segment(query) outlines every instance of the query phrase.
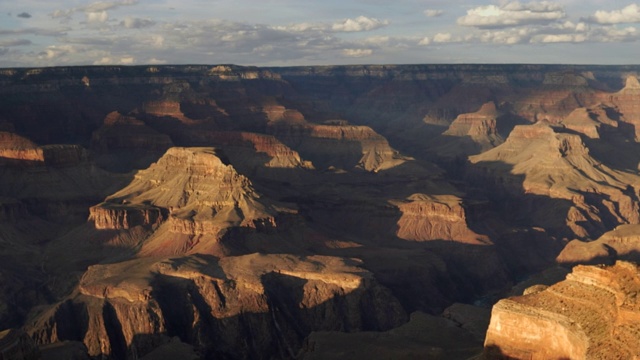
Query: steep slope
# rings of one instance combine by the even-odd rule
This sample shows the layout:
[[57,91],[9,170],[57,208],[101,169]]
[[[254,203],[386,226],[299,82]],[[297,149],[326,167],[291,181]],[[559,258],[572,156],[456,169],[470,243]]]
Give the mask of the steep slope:
[[214,148],[170,148],[164,156],[146,170],[140,170],[128,186],[108,197],[105,202],[91,208],[90,220],[94,221],[96,229],[131,229],[137,226],[150,227],[155,229],[153,236],[146,241],[140,252],[145,255],[156,254],[172,254],[194,252],[216,253],[219,251],[217,241],[227,229],[234,227],[246,228],[256,230],[267,230],[275,227],[276,207],[258,195],[253,189],[249,180],[236,172],[232,166],[225,163]]
[[469,176],[490,185],[492,189],[510,194],[518,199],[517,207],[514,211],[527,217],[531,225],[540,226],[563,236],[573,236],[582,238],[597,237],[607,229],[623,223],[639,223],[637,195],[640,188],[640,178],[634,174],[614,170],[592,158],[589,154],[589,150],[578,135],[564,133],[544,123],[538,123],[534,125],[516,126],[504,144],[482,154],[470,157]]
[[84,342],[91,356],[109,356],[122,359],[139,357],[168,342],[168,336],[176,336],[192,345],[204,358],[293,358],[310,331],[326,330],[341,331],[386,330],[399,325],[406,320],[406,314],[387,289],[378,284],[372,274],[359,267],[357,261],[333,257],[253,254],[221,259],[200,255],[167,259],[151,259],[135,260],[116,264],[91,266],[83,276],[75,293],[40,314],[26,329],[40,345],[69,339]]
[[550,287],[538,286],[525,291],[525,295],[499,301],[493,308],[491,319],[485,342],[485,351],[488,358],[541,358],[600,359],[621,358],[630,359],[640,354],[639,340],[640,336],[637,321],[640,315],[640,305],[635,297],[640,287],[640,272],[636,264],[625,262],[617,262],[612,266],[576,266],[566,279]]
[[559,263],[571,265],[578,264],[613,264],[617,259],[640,262],[640,225],[636,224],[619,225],[614,230],[607,232],[596,240],[587,242],[576,240],[570,241],[558,256],[557,260]]
[[497,122],[500,115],[494,103],[488,102],[482,106],[479,110],[473,113],[460,114],[451,124],[448,129],[444,132],[430,144],[431,151],[435,153],[440,157],[449,158],[462,158],[471,155],[478,154],[495,147],[504,142],[502,136],[498,133]]

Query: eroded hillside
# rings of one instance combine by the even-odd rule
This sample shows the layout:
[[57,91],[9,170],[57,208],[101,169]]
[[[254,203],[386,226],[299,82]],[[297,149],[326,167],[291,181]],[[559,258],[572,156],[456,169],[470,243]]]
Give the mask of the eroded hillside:
[[[426,356],[433,358],[464,358],[481,352],[490,307],[522,279],[542,279],[554,266],[636,260],[640,199],[640,145],[637,138],[640,67],[513,65],[436,65],[263,68],[222,66],[86,67],[3,70],[0,74],[0,235],[0,329],[22,327],[44,350],[67,346],[94,357],[141,358],[163,352],[208,358],[243,359],[347,357],[356,350],[368,358]],[[487,344],[520,354],[517,342],[492,326]],[[577,341],[566,355],[596,351]],[[546,313],[542,299],[521,313]],[[510,331],[518,334],[518,318],[509,316]],[[585,337],[565,329],[569,340]],[[349,343],[372,344],[358,351]],[[543,325],[564,330],[563,322]]]

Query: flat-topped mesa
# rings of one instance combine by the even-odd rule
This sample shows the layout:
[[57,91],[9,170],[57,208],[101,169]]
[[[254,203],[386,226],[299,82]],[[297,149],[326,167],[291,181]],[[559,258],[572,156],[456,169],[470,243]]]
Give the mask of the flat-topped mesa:
[[480,153],[492,148],[504,142],[502,136],[498,133],[497,124],[499,113],[493,101],[484,104],[478,111],[471,113],[459,114],[456,118],[450,125],[448,129],[432,141],[429,148],[443,158],[463,158],[467,156]]
[[232,166],[224,163],[213,148],[174,148],[169,149],[158,161],[145,170],[139,171],[132,182],[125,188],[108,197],[105,202],[91,209],[96,227],[109,228],[123,228],[132,224],[141,225],[154,225],[168,218],[168,227],[169,231],[194,235],[212,231],[215,236],[219,230],[235,226],[256,228],[255,224],[261,224],[260,219],[264,219],[265,224],[273,224],[277,212],[254,191],[249,180],[236,172]]
[[397,228],[396,235],[402,239],[414,241],[445,240],[450,240],[458,242],[476,244],[488,244],[488,239],[484,236],[477,234],[469,229],[461,199],[453,195],[433,196],[422,194],[414,194],[403,201],[393,201],[392,203],[397,206],[401,213],[400,217],[397,222]]
[[[301,348],[303,340],[311,331],[328,330],[357,331],[383,331],[403,324],[407,317],[398,300],[392,296],[390,291],[379,284],[372,273],[360,267],[359,260],[324,256],[313,256],[249,254],[222,258],[198,255],[166,258],[145,258],[116,263],[90,266],[80,280],[76,291],[61,302],[42,312],[27,326],[28,333],[40,344],[68,340],[83,341],[92,357],[110,354],[125,358],[141,357],[162,343],[168,333],[183,339],[210,357],[217,358],[233,353],[240,358],[261,359],[279,357],[275,354],[295,354]],[[108,335],[114,332],[120,334],[118,338]]]
[[406,161],[395,149],[391,148],[387,140],[368,126],[344,125],[334,121],[335,125],[306,123],[298,125],[277,123],[269,128],[270,133],[283,142],[297,151],[304,157],[322,168],[335,167],[345,169],[359,168],[368,171],[378,171],[391,168]]
[[185,116],[181,108],[181,103],[178,101],[163,99],[165,100],[151,101],[147,102],[143,104],[142,108],[142,112],[153,116],[160,117],[171,117],[177,119],[181,122],[187,124],[191,124],[195,123],[195,121]]
[[88,155],[85,149],[78,145],[63,144],[39,146],[28,139],[13,133],[7,132],[0,132],[0,163],[3,162],[14,164],[51,165],[56,166],[73,165],[88,161]]
[[500,357],[541,359],[558,358],[583,359],[621,358],[628,359],[640,354],[640,328],[637,324],[640,319],[640,303],[636,296],[640,288],[640,270],[636,264],[618,261],[613,266],[576,266],[565,280],[540,291],[532,291],[523,296],[514,297],[500,301],[494,306],[485,344],[485,354],[489,358],[494,358],[498,349]]
[[57,166],[66,165],[73,165],[82,163],[88,161],[89,156],[86,150],[81,145],[65,144],[58,144],[54,145],[48,145],[40,146],[43,152],[45,164]]

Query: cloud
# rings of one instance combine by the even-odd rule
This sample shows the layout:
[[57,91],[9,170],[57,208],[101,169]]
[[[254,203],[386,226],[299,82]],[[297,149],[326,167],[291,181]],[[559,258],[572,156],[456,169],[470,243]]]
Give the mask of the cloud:
[[23,12],[19,14],[18,13],[17,17],[22,18],[23,18],[27,19],[32,17],[32,15],[26,12]]
[[583,42],[587,40],[586,35],[582,34],[549,34],[547,35],[543,35],[539,37],[532,40],[532,42],[551,43],[574,43]]
[[150,27],[156,24],[155,22],[149,19],[145,19],[129,17],[127,17],[122,21],[121,20],[120,25],[128,29],[138,29]]
[[86,14],[87,22],[90,23],[103,23],[107,21],[108,17],[108,15],[106,11],[102,11],[98,12],[87,12]]
[[504,4],[500,6],[492,5],[481,6],[468,10],[466,15],[457,19],[458,25],[482,28],[496,28],[536,24],[546,24],[566,18],[566,13],[561,5],[547,1],[521,3],[518,1],[512,1]]
[[0,36],[9,35],[28,35],[49,36],[54,37],[67,35],[67,32],[72,29],[67,27],[63,27],[61,28],[53,28],[49,29],[37,28],[24,28],[12,30],[6,30],[0,29]]
[[373,50],[371,49],[343,49],[342,52],[345,56],[352,57],[362,57],[369,56],[373,54]]
[[428,37],[423,37],[418,43],[418,45],[422,45],[423,46],[429,45],[431,43],[431,39]]
[[32,43],[30,40],[26,39],[16,39],[14,40],[8,40],[0,41],[0,47],[24,46],[31,45]]
[[431,40],[435,43],[445,43],[452,42],[453,38],[451,33],[437,33],[433,38],[433,40]]
[[354,19],[349,18],[340,22],[334,23],[331,27],[332,30],[338,32],[354,32],[369,31],[383,27],[389,24],[389,20],[380,20],[375,18],[371,18],[364,16],[360,16]]
[[98,1],[85,6],[66,9],[58,9],[53,11],[50,15],[53,18],[60,18],[64,20],[70,20],[74,13],[83,12],[86,14],[87,20],[89,22],[105,22],[108,16],[106,11],[115,9],[122,6],[130,6],[138,4],[138,0],[122,0],[118,1]]
[[122,0],[120,1],[100,1],[92,3],[84,7],[78,8],[79,11],[92,12],[99,12],[114,9],[121,6],[128,6],[137,4],[139,0]]
[[428,9],[423,12],[425,16],[430,17],[438,17],[444,14],[444,11],[442,10]]
[[640,22],[640,6],[636,4],[631,4],[620,10],[609,11],[597,10],[594,15],[589,18],[590,21],[601,24],[610,24],[631,23],[635,23]]

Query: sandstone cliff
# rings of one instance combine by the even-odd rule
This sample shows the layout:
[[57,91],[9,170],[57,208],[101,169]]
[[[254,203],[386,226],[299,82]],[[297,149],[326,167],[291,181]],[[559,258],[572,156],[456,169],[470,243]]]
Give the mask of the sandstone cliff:
[[639,290],[640,274],[637,265],[626,262],[618,262],[612,266],[576,266],[564,281],[549,287],[532,288],[522,296],[501,300],[494,306],[485,344],[486,354],[489,358],[502,358],[506,357],[538,359],[561,358],[579,359],[633,358],[639,355],[637,321],[640,315],[639,308],[635,294]]
[[28,329],[34,339],[41,344],[65,340],[79,340],[85,343],[91,356],[105,355],[124,359],[141,357],[168,341],[167,335],[176,336],[191,344],[206,358],[223,357],[267,359],[274,357],[287,358],[295,356],[304,339],[311,331],[324,330],[348,331],[385,330],[400,325],[407,316],[388,290],[377,284],[372,274],[358,267],[353,260],[319,256],[253,255],[220,259],[204,256],[196,256],[159,260],[137,260],[111,265],[97,265],[90,267],[81,280],[76,294],[45,311],[29,325]]

